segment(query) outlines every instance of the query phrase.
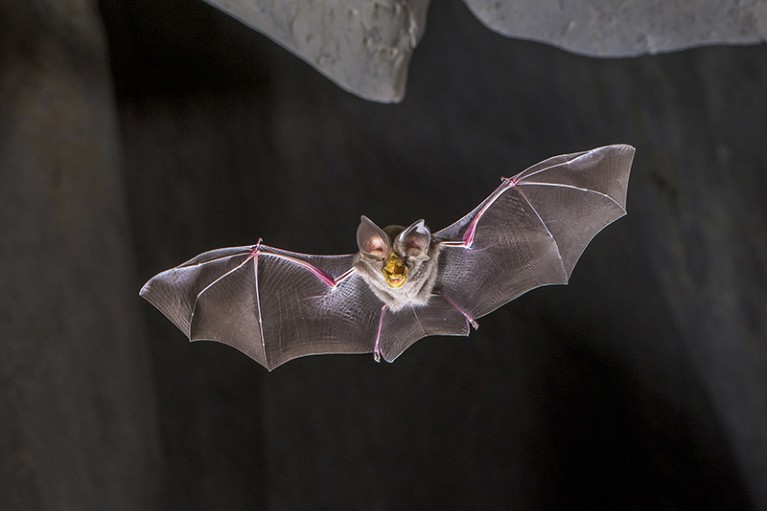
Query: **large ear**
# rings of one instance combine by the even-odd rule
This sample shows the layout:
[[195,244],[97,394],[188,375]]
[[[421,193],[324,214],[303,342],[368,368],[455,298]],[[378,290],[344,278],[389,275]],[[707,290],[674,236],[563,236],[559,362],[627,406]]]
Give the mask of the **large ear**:
[[367,217],[362,215],[360,224],[357,231],[357,241],[359,249],[363,254],[377,258],[384,259],[390,250],[390,245],[388,237],[381,228],[380,228]]
[[395,245],[399,252],[404,254],[409,257],[417,257],[427,252],[431,242],[431,233],[429,229],[425,224],[423,218],[414,223],[397,236],[395,241]]

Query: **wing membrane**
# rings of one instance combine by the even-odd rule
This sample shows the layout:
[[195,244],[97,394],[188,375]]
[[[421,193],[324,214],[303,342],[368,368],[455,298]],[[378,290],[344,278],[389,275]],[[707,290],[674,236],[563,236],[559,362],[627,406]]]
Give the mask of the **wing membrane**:
[[260,245],[257,253],[252,246],[211,251],[196,257],[178,267],[157,275],[146,284],[140,294],[154,305],[192,340],[213,340],[235,347],[270,370],[293,358],[311,354],[372,352],[373,347],[372,326],[378,319],[376,312],[381,305],[358,276],[352,275],[335,285],[329,285],[326,279],[336,279],[347,273],[351,267],[353,256],[320,256],[295,253]]
[[438,287],[475,318],[479,318],[528,291],[542,285],[567,283],[574,266],[593,237],[610,223],[624,215],[628,178],[635,148],[625,145],[615,145],[548,159],[508,179],[474,210],[450,226],[436,233],[438,238],[451,242],[444,248]]
[[192,340],[213,340],[235,347],[270,370],[291,359],[311,354],[372,352],[378,339],[381,356],[391,362],[417,340],[429,335],[468,335],[470,324],[527,291],[546,284],[565,284],[586,246],[598,232],[625,213],[626,190],[634,150],[631,146],[617,145],[550,158],[510,178],[470,213],[434,235],[444,243],[439,262],[436,293],[425,306],[411,305],[391,313],[373,293],[363,279],[352,270],[354,255],[324,256],[295,253],[261,245],[228,248],[203,253],[177,267],[156,275],[139,292]]

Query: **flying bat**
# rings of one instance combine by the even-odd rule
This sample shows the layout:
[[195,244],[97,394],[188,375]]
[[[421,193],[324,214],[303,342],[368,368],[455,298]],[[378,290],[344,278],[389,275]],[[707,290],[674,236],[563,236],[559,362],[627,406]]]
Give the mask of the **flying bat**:
[[376,361],[392,361],[416,341],[428,335],[468,335],[476,320],[532,289],[549,284],[566,284],[576,263],[593,236],[624,214],[628,180],[635,149],[627,145],[611,145],[582,152],[552,157],[502,181],[500,185],[472,211],[448,227],[433,233],[421,219],[406,227],[394,225],[382,228],[363,215],[357,231],[358,253],[346,255],[311,255],[282,250],[261,243],[206,252],[147,281],[139,294],[155,306],[192,341],[211,340],[234,346],[270,371],[291,359],[307,355],[338,353],[373,353]]

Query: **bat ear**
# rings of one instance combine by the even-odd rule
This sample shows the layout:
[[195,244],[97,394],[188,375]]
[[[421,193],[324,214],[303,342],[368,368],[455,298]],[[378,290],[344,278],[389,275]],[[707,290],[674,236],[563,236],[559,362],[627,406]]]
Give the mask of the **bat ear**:
[[357,241],[359,249],[363,254],[382,259],[386,256],[390,248],[389,238],[381,228],[380,228],[368,218],[363,215],[357,231]]
[[400,252],[409,257],[414,256],[419,256],[427,251],[431,242],[431,233],[429,229],[425,224],[423,218],[414,223],[397,236],[396,245]]

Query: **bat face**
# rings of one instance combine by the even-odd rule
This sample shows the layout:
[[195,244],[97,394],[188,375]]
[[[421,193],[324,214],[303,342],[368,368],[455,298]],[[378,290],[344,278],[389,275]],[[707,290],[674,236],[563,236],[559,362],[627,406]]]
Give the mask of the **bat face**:
[[397,289],[402,287],[407,281],[407,275],[409,268],[396,253],[392,251],[385,263],[382,270],[386,283],[392,288]]
[[397,311],[409,305],[427,305],[437,276],[438,258],[441,246],[437,241],[432,239],[431,232],[421,219],[406,228],[401,226],[391,226],[381,229],[367,217],[362,216],[357,235],[359,251],[355,256],[354,267],[376,296],[392,311]]

